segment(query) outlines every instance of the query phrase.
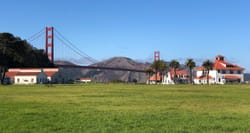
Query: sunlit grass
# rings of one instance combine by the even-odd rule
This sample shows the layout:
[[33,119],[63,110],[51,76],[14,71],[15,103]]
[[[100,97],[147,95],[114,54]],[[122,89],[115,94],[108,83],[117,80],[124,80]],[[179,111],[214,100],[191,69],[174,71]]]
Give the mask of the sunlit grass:
[[166,86],[158,85],[138,85],[116,84],[84,84],[82,85],[55,85],[52,87],[47,87],[42,85],[30,86],[0,86],[0,132],[26,133],[29,132],[70,132],[74,133],[81,132],[150,132],[218,132],[250,132],[250,86],[246,85],[211,85],[207,86],[189,85]]

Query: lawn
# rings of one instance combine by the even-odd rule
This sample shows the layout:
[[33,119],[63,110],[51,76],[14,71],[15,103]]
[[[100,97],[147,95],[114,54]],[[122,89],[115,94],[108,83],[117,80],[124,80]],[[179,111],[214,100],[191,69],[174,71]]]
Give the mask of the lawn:
[[250,85],[176,85],[165,86],[159,85],[138,85],[116,84],[84,84],[80,85],[55,85],[52,87],[47,87],[43,85],[21,86],[0,86],[0,133],[37,133],[60,132],[71,133],[91,132],[102,133],[131,132],[138,133],[142,132],[148,133],[167,132],[172,133],[176,132],[181,133],[191,133],[216,132],[220,133],[237,132],[250,133]]

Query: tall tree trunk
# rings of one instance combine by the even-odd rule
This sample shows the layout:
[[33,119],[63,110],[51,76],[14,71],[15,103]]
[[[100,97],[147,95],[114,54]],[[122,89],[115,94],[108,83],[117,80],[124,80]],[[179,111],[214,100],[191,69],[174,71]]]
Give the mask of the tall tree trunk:
[[1,68],[0,73],[0,81],[2,85],[4,82],[5,77],[6,69],[5,67],[1,67],[0,70]]
[[150,74],[148,74],[148,84],[150,84]]
[[174,84],[176,84],[176,76],[177,78],[176,73],[176,69],[174,67]]
[[155,79],[155,84],[157,84],[157,74],[158,72],[156,70]]
[[164,79],[164,74],[162,72],[161,77],[161,81],[163,85]]
[[160,74],[161,80],[162,85],[164,81],[164,75],[165,77],[164,72],[161,72],[161,76]]
[[207,83],[209,86],[209,69],[207,72]]
[[189,71],[190,69],[190,74],[189,81],[190,79],[190,84],[192,84],[192,69],[190,67]]
[[2,77],[3,75],[2,71],[2,67],[0,67],[0,84],[2,84]]

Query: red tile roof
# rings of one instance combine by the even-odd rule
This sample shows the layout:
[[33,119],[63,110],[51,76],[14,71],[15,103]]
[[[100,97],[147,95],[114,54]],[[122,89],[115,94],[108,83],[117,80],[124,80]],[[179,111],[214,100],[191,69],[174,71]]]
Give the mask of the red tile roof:
[[239,76],[231,75],[225,75],[225,79],[240,79],[240,77]]
[[11,78],[15,76],[18,72],[6,72],[5,76],[6,74],[6,78],[7,77]]
[[157,75],[153,74],[150,78],[150,81],[157,81],[155,80],[159,81],[161,80],[161,78],[160,73],[157,73]]
[[234,65],[230,63],[224,61],[218,60],[217,59],[214,63],[214,65],[213,69],[217,69],[215,70],[219,69],[224,70],[243,70],[245,69],[239,66],[235,65]]
[[39,73],[40,72],[19,72],[14,76],[37,76]]
[[[207,79],[207,76],[205,75],[197,77],[194,79]],[[212,76],[209,75],[209,79],[212,79]]]
[[[232,64],[227,62],[223,60],[215,60],[214,63],[213,70],[244,70],[244,68],[237,65]],[[206,69],[202,66],[200,67],[194,68],[199,71]],[[221,55],[217,55],[219,56],[216,56],[216,58],[220,57],[224,58],[225,57]]]
[[54,76],[56,72],[52,72],[47,71],[43,72],[49,77],[50,77]]
[[195,70],[197,71],[201,71],[205,69],[203,66],[199,66],[201,67],[196,67]]
[[59,68],[9,68],[12,70],[39,70],[43,69],[50,70],[57,70]]
[[[44,69],[38,68],[13,68],[9,69],[9,72],[6,72],[6,76],[9,77],[13,77],[17,75],[20,76],[33,76],[38,75],[38,72],[39,74],[42,70],[48,77],[54,76],[57,71],[58,73],[58,68],[42,68]],[[23,71],[24,70],[26,71]],[[37,71],[34,71],[35,70]]]
[[[176,70],[176,75],[187,76],[187,74],[186,70]],[[173,69],[169,71],[172,78],[173,76],[174,78],[174,70]]]
[[87,80],[91,80],[91,78],[80,78],[81,81]]

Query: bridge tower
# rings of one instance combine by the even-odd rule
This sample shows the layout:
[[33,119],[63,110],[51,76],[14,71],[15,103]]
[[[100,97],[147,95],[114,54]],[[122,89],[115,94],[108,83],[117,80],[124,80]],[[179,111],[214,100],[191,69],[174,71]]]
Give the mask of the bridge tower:
[[54,64],[54,27],[46,27],[46,38],[45,36],[46,40],[45,41],[46,53],[52,64],[53,62]]
[[154,54],[154,61],[159,61],[160,59],[160,51],[155,51]]

